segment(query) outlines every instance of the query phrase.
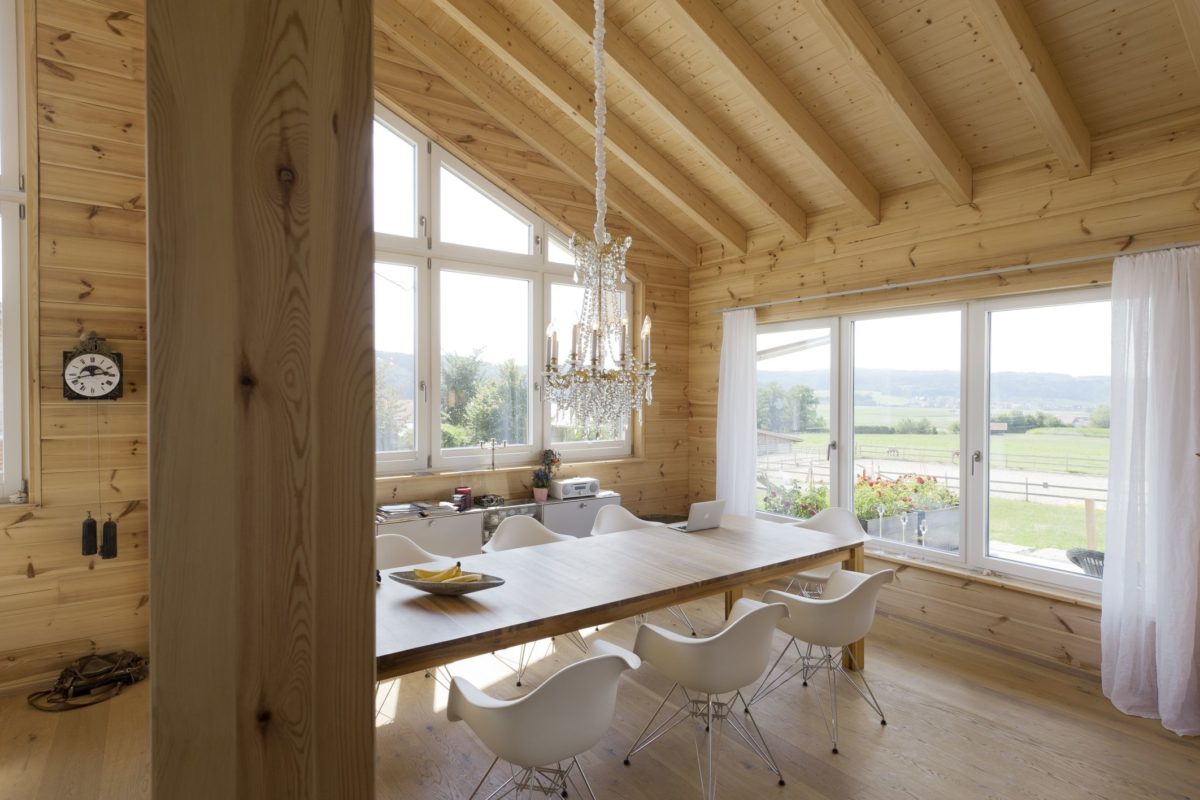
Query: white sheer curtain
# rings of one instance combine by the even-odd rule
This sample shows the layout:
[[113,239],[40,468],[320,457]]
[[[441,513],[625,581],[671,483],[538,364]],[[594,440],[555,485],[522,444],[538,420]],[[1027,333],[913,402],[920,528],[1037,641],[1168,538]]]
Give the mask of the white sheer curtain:
[[1193,247],[1121,257],[1115,261],[1112,292],[1113,324],[1110,482],[1102,606],[1102,679],[1104,693],[1124,713],[1162,719],[1164,726],[1181,735],[1200,735],[1200,423],[1200,248]]
[[756,504],[757,388],[756,314],[754,309],[740,309],[723,312],[723,337],[720,361],[716,436],[717,456],[716,498],[726,500],[725,513],[749,516],[754,516]]

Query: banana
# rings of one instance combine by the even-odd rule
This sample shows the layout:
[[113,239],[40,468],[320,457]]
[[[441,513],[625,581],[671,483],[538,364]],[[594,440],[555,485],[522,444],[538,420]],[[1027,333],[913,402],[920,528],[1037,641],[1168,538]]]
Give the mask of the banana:
[[458,562],[454,566],[439,571],[435,570],[430,570],[414,569],[414,573],[417,579],[429,582],[442,582],[461,574],[461,567]]
[[452,583],[467,583],[479,581],[483,578],[480,574],[464,573],[447,579],[443,582]]

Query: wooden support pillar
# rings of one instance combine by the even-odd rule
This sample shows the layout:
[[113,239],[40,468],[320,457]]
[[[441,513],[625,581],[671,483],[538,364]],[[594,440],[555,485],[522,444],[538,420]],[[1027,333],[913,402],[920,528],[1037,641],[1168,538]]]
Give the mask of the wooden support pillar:
[[365,798],[373,795],[373,598],[371,526],[373,459],[372,213],[371,209],[372,21],[370,0],[147,0],[148,188],[151,524],[152,793],[157,799]]

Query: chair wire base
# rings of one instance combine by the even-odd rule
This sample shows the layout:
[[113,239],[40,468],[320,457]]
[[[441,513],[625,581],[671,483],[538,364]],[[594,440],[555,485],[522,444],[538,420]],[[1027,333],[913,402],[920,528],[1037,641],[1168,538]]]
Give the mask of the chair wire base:
[[[631,747],[623,761],[628,766],[630,757],[648,746],[687,720],[692,719],[704,722],[705,752],[702,756],[697,745],[697,757],[702,793],[706,800],[713,800],[716,796],[717,761],[715,749],[719,753],[719,743],[727,727],[778,777],[779,786],[785,784],[782,774],[753,715],[749,713],[747,703],[739,689],[723,701],[719,695],[693,695],[683,688],[684,703],[661,723],[651,728],[680,685],[674,684]],[[734,713],[737,706],[746,709],[747,725]],[[714,737],[718,740],[714,749]]]
[[423,677],[433,679],[440,687],[448,691],[450,687],[452,676],[447,666],[442,665],[430,670],[426,670]]
[[[830,700],[830,716],[824,720],[832,742],[832,753],[838,753],[838,728],[837,695],[838,677],[843,678],[862,698],[879,717],[882,725],[887,725],[886,717],[865,676],[859,667],[851,648],[833,648],[822,647],[819,655],[813,656],[813,645],[807,645],[807,651],[802,653],[796,638],[791,638],[746,705],[744,710],[748,713],[750,706],[758,702],[795,677],[803,676],[804,686],[820,670],[825,670]],[[790,649],[794,651],[798,658],[780,671],[779,664]],[[842,667],[843,652],[848,656],[858,680]]]
[[[537,645],[544,640],[539,640],[519,645],[517,662],[514,664],[497,653],[493,653],[494,657],[507,667],[516,673],[516,686],[522,687],[526,671],[534,660],[534,656]],[[580,650],[585,655],[589,653],[587,642],[579,631],[572,631],[562,636],[569,642]],[[555,637],[551,637],[552,642]]]
[[[510,765],[512,770],[510,777],[483,799],[486,800],[498,800],[510,797],[519,798],[524,792],[526,796],[534,794],[567,797],[573,792],[577,796],[596,800],[595,794],[576,756],[568,762],[561,762],[553,766],[522,768]],[[497,757],[493,761],[469,797],[469,800],[477,797],[487,779],[501,760]],[[585,795],[580,789],[580,785],[586,791]],[[578,783],[573,772],[578,774]]]

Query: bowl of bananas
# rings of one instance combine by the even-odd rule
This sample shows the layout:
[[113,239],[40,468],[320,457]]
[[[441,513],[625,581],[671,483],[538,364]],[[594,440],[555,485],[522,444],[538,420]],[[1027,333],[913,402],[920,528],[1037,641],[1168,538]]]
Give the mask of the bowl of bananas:
[[418,569],[393,571],[387,574],[391,579],[403,584],[431,594],[447,596],[458,596],[503,585],[505,581],[501,578],[480,573],[463,572],[461,563],[457,562],[454,566],[439,570]]

